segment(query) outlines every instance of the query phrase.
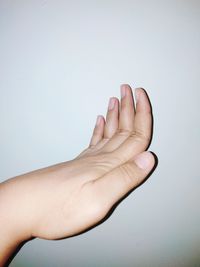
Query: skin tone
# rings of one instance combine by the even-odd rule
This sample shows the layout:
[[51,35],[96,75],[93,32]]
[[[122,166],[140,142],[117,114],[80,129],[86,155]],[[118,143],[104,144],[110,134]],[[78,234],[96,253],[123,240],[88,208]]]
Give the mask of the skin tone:
[[115,97],[110,98],[106,118],[98,115],[96,124],[88,148],[72,160],[41,169],[9,179],[0,184],[0,234],[1,238],[0,243],[0,267],[7,266],[8,261],[12,258],[13,253],[25,242],[37,237],[39,238],[55,240],[69,237],[80,233],[94,226],[103,220],[114,205],[135,188],[142,183],[153,168],[155,164],[155,158],[151,152],[146,151],[150,143],[152,131],[152,113],[150,103],[145,90],[141,88],[135,89],[136,103],[134,103],[133,93],[131,87],[127,84],[121,84],[121,99],[120,101]]

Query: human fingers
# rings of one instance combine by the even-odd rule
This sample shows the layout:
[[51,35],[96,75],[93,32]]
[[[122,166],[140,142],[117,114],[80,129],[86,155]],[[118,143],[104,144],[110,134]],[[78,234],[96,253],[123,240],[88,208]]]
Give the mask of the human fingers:
[[[133,95],[131,87],[127,84],[122,84],[120,87],[121,94],[121,98],[118,117],[118,120],[116,121],[116,114],[111,116],[115,117],[115,122],[114,127],[115,129],[109,130],[105,124],[104,138],[98,145],[96,148],[97,150],[102,149],[103,152],[105,146],[105,151],[110,151],[108,150],[110,149],[107,150],[107,146],[104,145],[108,143],[108,147],[112,147],[112,150],[116,147],[120,145],[126,138],[128,133],[129,134],[133,131],[134,121],[134,117],[135,111]],[[119,133],[126,133],[126,137],[122,134]],[[117,123],[116,122],[118,122],[118,128],[116,129]],[[110,122],[110,127],[108,128],[111,128],[111,124]],[[105,137],[109,136],[109,138]]]
[[95,126],[93,132],[89,145],[90,148],[94,146],[100,141],[102,140],[104,132],[105,120],[103,116],[102,115],[98,115],[97,118]]
[[133,131],[134,123],[135,109],[134,104],[133,93],[131,88],[130,85],[126,84],[122,84],[120,87],[121,95],[120,111],[119,122],[119,129],[129,131]]
[[[148,146],[150,142],[152,131],[152,118],[151,105],[148,97],[147,94],[144,89],[139,88],[135,90],[136,98],[136,111],[134,115],[134,121],[133,130],[131,131],[124,128],[119,129],[115,135],[106,143],[102,149],[102,152],[110,152],[115,150],[121,146],[124,147],[123,143],[128,145],[131,144],[130,148],[133,148],[136,154],[141,152],[145,150]],[[132,117],[133,120],[133,114],[130,118]],[[135,138],[135,143],[134,141]]]
[[155,159],[152,153],[146,151],[136,156],[133,160],[132,160],[124,164],[119,166],[98,179],[89,182],[94,190],[95,197],[97,200],[99,207],[105,210],[111,208],[113,205],[130,191],[142,183],[153,168],[155,164]]
[[115,133],[118,128],[119,112],[119,101],[116,97],[112,97],[109,99],[109,103],[106,116],[106,121],[104,129],[104,138],[106,139],[110,139]]

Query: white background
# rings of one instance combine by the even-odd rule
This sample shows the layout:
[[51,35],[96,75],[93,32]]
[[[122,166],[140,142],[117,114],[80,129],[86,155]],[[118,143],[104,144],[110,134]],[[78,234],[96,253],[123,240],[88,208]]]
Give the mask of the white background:
[[200,266],[200,209],[199,204],[200,182],[199,168],[200,130],[199,109],[200,85],[200,1],[154,1],[130,1],[126,0],[76,1],[4,1],[0,0],[0,176],[1,181],[16,175],[71,159],[83,150],[88,144],[97,114],[106,114],[107,101],[110,96],[119,96],[119,87],[121,83],[128,83],[133,87],[144,87],[150,95],[154,114],[154,137],[150,149],[156,153],[160,161],[155,172],[147,181],[124,200],[105,223],[82,235],[59,241],[34,240],[25,245],[13,261],[12,267],[22,266],[97,267],[195,267]]

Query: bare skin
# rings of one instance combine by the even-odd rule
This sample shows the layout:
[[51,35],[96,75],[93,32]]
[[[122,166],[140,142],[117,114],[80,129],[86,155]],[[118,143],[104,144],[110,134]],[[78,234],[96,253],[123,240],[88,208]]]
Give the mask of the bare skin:
[[105,217],[116,202],[120,201],[126,194],[142,183],[153,168],[155,164],[155,159],[151,152],[146,151],[150,143],[152,131],[152,116],[151,107],[146,92],[140,88],[136,89],[136,105],[134,102],[132,90],[129,85],[123,84],[121,87],[121,101],[114,97],[110,99],[110,103],[105,120],[103,116],[98,116],[97,122],[88,148],[72,160],[41,169],[12,178],[0,184],[0,267],[5,266],[13,253],[22,243],[37,237],[45,239],[57,239],[66,238],[80,233],[95,225]]

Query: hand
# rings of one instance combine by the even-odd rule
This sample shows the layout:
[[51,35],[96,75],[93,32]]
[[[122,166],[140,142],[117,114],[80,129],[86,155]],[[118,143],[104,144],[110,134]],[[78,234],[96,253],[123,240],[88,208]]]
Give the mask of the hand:
[[[8,180],[0,185],[0,209],[2,214],[6,214],[4,218],[8,230],[14,232],[15,239],[21,242],[36,237],[47,239],[60,239],[77,234],[95,225],[104,218],[116,202],[120,201],[126,194],[142,183],[153,167],[155,163],[154,156],[149,152],[145,151],[148,147],[150,143],[152,131],[152,116],[151,107],[146,92],[142,89],[136,89],[136,96],[137,102],[135,106],[130,86],[125,84],[121,86],[121,101],[120,105],[117,98],[111,98],[105,121],[104,116],[99,116],[88,148],[71,161],[65,162],[12,178]],[[18,229],[16,234],[12,228]]]

